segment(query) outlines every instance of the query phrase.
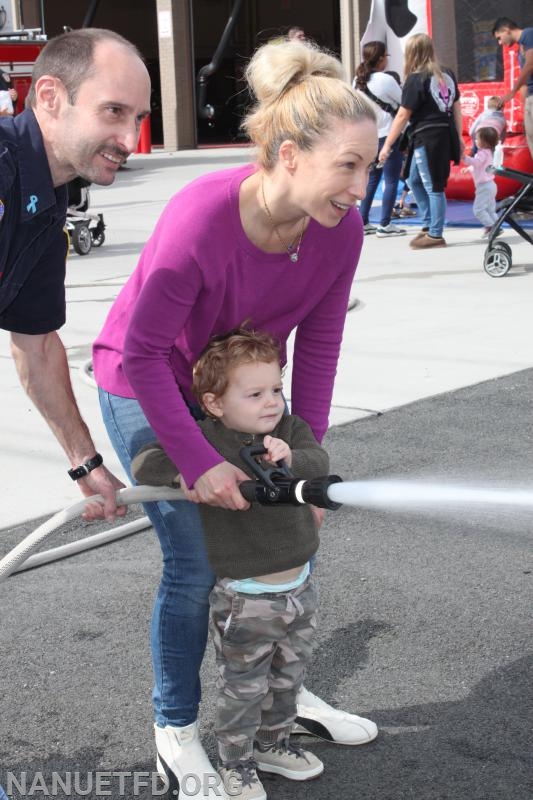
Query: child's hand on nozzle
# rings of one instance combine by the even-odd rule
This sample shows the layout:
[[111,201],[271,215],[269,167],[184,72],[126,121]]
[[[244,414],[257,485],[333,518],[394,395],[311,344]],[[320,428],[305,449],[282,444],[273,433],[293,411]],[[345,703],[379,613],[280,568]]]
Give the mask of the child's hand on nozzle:
[[266,459],[270,462],[277,462],[283,459],[290,468],[292,461],[292,456],[291,449],[285,441],[267,434],[263,441],[263,445],[267,450]]

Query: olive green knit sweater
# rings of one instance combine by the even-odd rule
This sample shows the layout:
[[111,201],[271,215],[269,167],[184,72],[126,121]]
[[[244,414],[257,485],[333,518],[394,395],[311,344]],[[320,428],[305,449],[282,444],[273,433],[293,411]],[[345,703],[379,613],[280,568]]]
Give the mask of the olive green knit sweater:
[[[206,505],[200,506],[207,552],[210,563],[217,576],[239,579],[277,572],[303,565],[318,549],[319,539],[311,508],[307,506],[296,507],[291,505],[265,506],[254,503],[249,510],[242,512],[228,510]],[[328,475],[329,461],[326,451],[318,445],[309,426],[296,415],[285,415],[270,435],[284,440],[290,446],[292,453],[292,471],[297,478],[308,479]],[[178,470],[157,442],[143,446],[132,462],[132,474],[138,483],[152,485],[176,485],[178,478]],[[243,446],[262,444],[264,435],[255,436],[226,428],[221,422],[213,419],[206,419],[198,422],[206,438],[226,459],[253,477],[248,466],[242,460],[238,452]]]

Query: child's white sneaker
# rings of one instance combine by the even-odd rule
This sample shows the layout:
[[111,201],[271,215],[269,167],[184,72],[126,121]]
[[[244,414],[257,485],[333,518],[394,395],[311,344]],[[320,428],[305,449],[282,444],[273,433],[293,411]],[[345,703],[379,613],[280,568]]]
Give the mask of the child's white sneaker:
[[234,797],[238,800],[267,800],[267,795],[256,771],[256,762],[251,758],[245,761],[232,762],[220,767],[218,771],[223,782],[225,790],[230,797]]
[[263,747],[256,742],[254,749],[254,758],[257,764],[257,768],[261,771],[278,774],[288,779],[302,781],[314,778],[321,774],[324,769],[323,763],[312,753],[292,744],[288,737],[271,746]]

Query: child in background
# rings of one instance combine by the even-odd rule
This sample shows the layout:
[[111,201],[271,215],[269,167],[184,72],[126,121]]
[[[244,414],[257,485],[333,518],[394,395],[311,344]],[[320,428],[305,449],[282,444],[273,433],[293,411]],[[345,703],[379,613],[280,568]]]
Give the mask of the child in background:
[[479,114],[474,120],[469,130],[469,134],[474,144],[472,151],[472,156],[474,156],[476,151],[475,140],[475,134],[481,128],[493,128],[497,133],[499,142],[503,144],[506,134],[507,125],[504,113],[500,110],[499,106],[500,98],[496,96],[492,96],[487,99],[487,105],[486,110]]
[[0,69],[0,116],[12,116],[14,113],[14,103],[16,103],[18,95],[16,90],[13,85],[10,75],[1,68]]
[[[392,215],[396,218],[412,217],[417,215],[417,211],[412,208],[412,204],[408,200],[410,189],[404,177],[400,174],[400,182],[403,186],[400,196],[392,211]],[[403,173],[403,166],[402,171]]]
[[[406,155],[406,151],[402,149],[402,142],[400,138],[399,148],[402,153],[403,159],[402,169],[400,174],[399,183],[403,186],[399,198],[395,204],[392,211],[392,216],[396,218],[412,217],[417,215],[417,211],[413,209],[407,199],[410,192],[410,189],[404,175],[404,171]],[[394,78],[399,86],[401,87],[401,82],[399,74],[397,72],[390,70],[386,70],[386,74],[388,74]]]
[[482,238],[488,237],[497,219],[496,208],[496,193],[497,189],[493,173],[488,169],[492,166],[494,151],[498,142],[498,135],[494,127],[481,127],[475,134],[475,142],[477,150],[474,156],[464,156],[463,160],[468,166],[460,170],[463,174],[468,172],[472,173],[475,185],[475,197],[473,207],[474,214],[484,227]]
[[[318,548],[319,538],[313,510],[308,506],[254,506],[244,513],[200,504],[208,559],[217,577],[210,599],[210,630],[215,646],[218,671],[216,735],[221,777],[241,800],[266,800],[266,794],[255,769],[278,774],[293,780],[308,780],[321,774],[324,765],[315,755],[289,743],[289,735],[296,717],[296,695],[303,682],[305,669],[311,654],[316,624],[317,594],[310,575],[309,560]],[[208,417],[198,423],[210,443],[229,461],[250,475],[250,470],[239,455],[243,445],[262,445],[269,451],[263,458],[270,463],[284,460],[297,476],[306,479],[327,475],[329,464],[327,453],[320,447],[308,425],[300,417],[285,414],[279,348],[271,336],[241,328],[227,336],[213,338],[193,369],[193,392]],[[132,474],[138,482],[153,485],[180,485],[176,467],[157,442],[144,446],[132,461]]]
[[10,91],[6,90],[0,90],[0,116],[12,116],[14,113],[14,109]]

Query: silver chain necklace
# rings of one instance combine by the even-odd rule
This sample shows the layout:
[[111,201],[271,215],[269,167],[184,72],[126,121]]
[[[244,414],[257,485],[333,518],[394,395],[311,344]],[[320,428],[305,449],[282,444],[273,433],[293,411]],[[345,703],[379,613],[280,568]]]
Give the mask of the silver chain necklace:
[[297,262],[299,258],[299,253],[305,226],[306,217],[304,216],[299,234],[290,244],[287,244],[281,236],[266,201],[264,190],[264,179],[262,175],[261,180],[261,190],[264,209],[269,219],[275,233],[279,241],[293,263]]

